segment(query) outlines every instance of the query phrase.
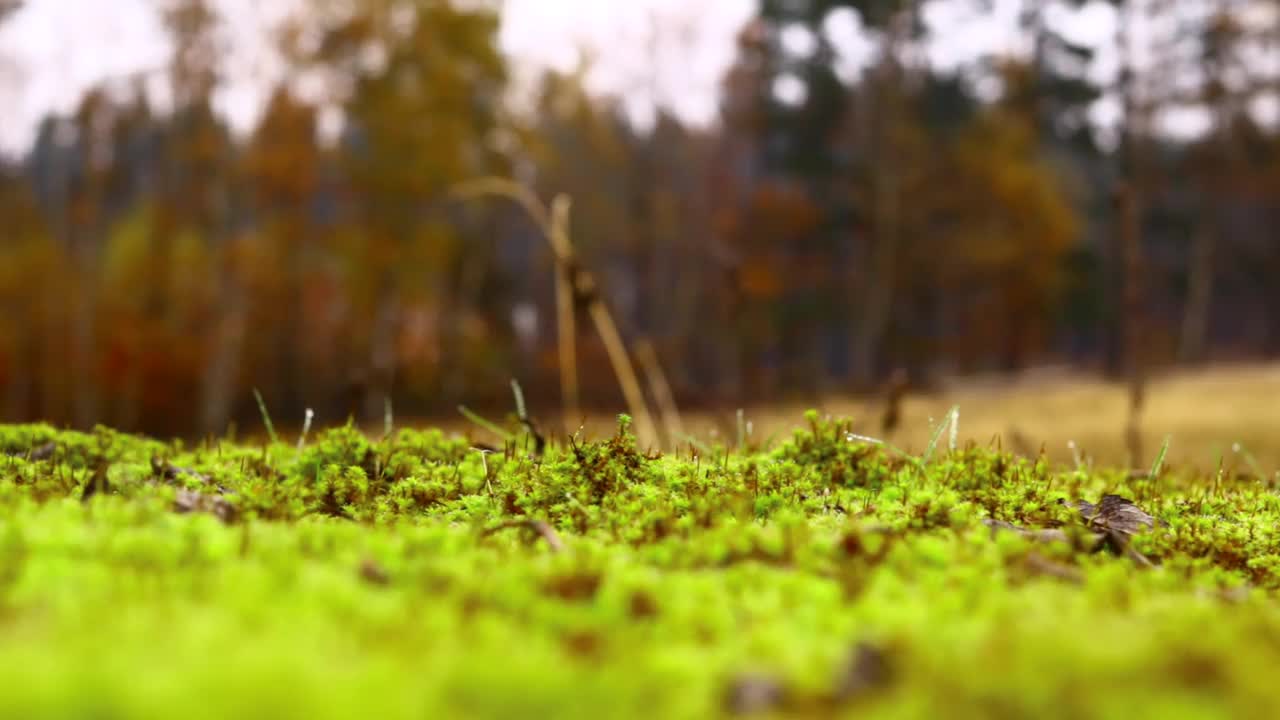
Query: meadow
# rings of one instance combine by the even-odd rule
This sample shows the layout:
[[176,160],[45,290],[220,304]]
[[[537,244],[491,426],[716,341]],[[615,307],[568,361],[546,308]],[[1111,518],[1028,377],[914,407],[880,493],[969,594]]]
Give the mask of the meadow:
[[1270,717],[1280,698],[1271,670],[1280,662],[1280,491],[1261,461],[1183,463],[1175,440],[1142,468],[1016,454],[967,440],[988,409],[960,406],[918,426],[915,406],[904,423],[921,441],[865,437],[856,423],[809,411],[770,443],[698,441],[666,454],[638,446],[624,415],[607,431],[546,440],[513,417],[496,423],[503,437],[401,428],[384,436],[345,426],[267,442],[163,442],[100,429],[84,434],[35,425],[0,427],[0,715],[4,717],[554,717]]
[[[1030,371],[1016,379],[996,375],[988,379],[964,378],[942,383],[927,392],[910,392],[903,398],[899,428],[892,440],[905,448],[923,449],[933,426],[954,405],[962,409],[961,435],[982,446],[995,445],[1030,458],[1043,451],[1056,463],[1075,464],[1076,458],[1106,466],[1121,466],[1128,461],[1124,432],[1129,409],[1126,384],[1066,370]],[[1212,472],[1220,462],[1278,470],[1280,460],[1280,364],[1246,363],[1197,369],[1174,369],[1157,372],[1148,380],[1141,426],[1145,456],[1139,464],[1148,464],[1167,436],[1171,438],[1168,460]],[[878,399],[834,398],[819,406],[823,414],[852,418],[868,434],[878,434],[883,403]],[[744,410],[761,438],[785,436],[806,408],[795,404]],[[714,422],[702,417],[692,425],[701,432],[732,430],[729,417]]]

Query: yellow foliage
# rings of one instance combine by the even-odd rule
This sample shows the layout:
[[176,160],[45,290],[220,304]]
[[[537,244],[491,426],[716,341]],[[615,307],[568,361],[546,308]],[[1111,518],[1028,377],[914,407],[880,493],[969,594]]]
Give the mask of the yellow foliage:
[[959,176],[953,184],[961,217],[954,233],[966,268],[979,275],[995,278],[1014,278],[1016,282],[1032,289],[1037,294],[1053,291],[1060,260],[1078,236],[1079,223],[1063,185],[1053,168],[1039,156],[1035,135],[1026,119],[996,108],[981,115],[954,145],[955,167]]

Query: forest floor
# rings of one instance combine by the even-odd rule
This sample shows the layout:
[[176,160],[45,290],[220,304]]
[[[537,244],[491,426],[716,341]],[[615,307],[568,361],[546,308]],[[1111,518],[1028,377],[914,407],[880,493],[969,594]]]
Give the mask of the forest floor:
[[[790,717],[1272,717],[1280,696],[1273,669],[1280,666],[1280,496],[1276,477],[1245,463],[1205,470],[1161,454],[1143,471],[1012,455],[963,443],[952,413],[937,413],[912,453],[852,436],[856,426],[812,412],[766,448],[695,447],[665,455],[637,448],[625,417],[609,432],[545,446],[513,422],[497,451],[479,452],[469,440],[432,430],[402,430],[374,439],[351,428],[328,429],[296,442],[183,446],[100,430],[76,434],[37,424],[0,429],[0,717],[488,718],[785,716]],[[995,409],[961,409],[962,424]]]

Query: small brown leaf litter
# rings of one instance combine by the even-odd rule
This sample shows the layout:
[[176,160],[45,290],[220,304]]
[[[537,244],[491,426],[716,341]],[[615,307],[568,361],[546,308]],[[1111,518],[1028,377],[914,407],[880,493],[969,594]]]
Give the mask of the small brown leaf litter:
[[375,560],[371,558],[365,558],[361,563],[358,569],[358,575],[363,581],[376,586],[386,586],[390,584],[391,580],[389,572],[380,564]]
[[599,634],[588,630],[569,631],[562,640],[566,651],[571,655],[585,659],[598,659],[602,653],[604,646],[603,640]]
[[219,495],[212,495],[184,489],[179,489],[175,497],[174,510],[181,514],[196,512],[203,512],[212,514],[226,524],[233,524],[238,517],[238,510],[235,505]]
[[887,653],[881,647],[862,641],[854,647],[848,661],[836,678],[835,689],[835,700],[840,701],[849,701],[868,692],[888,685],[893,679],[892,667]]
[[104,460],[99,462],[92,475],[82,488],[81,493],[81,498],[82,502],[86,502],[95,495],[100,494],[107,494],[114,491],[107,477],[110,466],[110,463]]
[[578,571],[554,576],[543,583],[542,590],[548,594],[569,602],[587,602],[594,598],[603,582],[603,578],[599,573],[586,571]]
[[[1151,561],[1131,546],[1129,541],[1131,536],[1145,529],[1154,529],[1157,523],[1156,519],[1126,498],[1108,493],[1096,505],[1084,500],[1071,501],[1059,500],[1060,504],[1077,509],[1089,532],[1085,538],[1090,552],[1099,552],[1105,549],[1116,555],[1125,555],[1139,565],[1146,567],[1155,567]],[[991,528],[993,533],[1001,530],[1012,531],[1041,542],[1072,542],[1072,536],[1064,530],[1058,529],[1029,530],[1004,521],[989,518],[982,520],[983,524]]]
[[791,692],[781,682],[768,674],[748,673],[734,677],[727,685],[723,699],[723,708],[728,714],[743,715],[775,713],[825,716],[840,706],[855,702],[890,685],[895,677],[893,663],[889,653],[881,646],[867,642],[859,642],[852,647],[847,658],[834,677],[831,692],[814,694]]
[[30,448],[26,453],[19,452],[7,453],[12,456],[23,457],[29,461],[42,461],[50,459],[57,450],[57,444],[53,441],[49,441],[38,446]]
[[787,693],[781,683],[770,677],[759,674],[744,674],[731,680],[726,690],[723,700],[723,708],[727,713],[735,715],[751,715],[779,709],[787,700]]
[[645,591],[637,590],[630,595],[628,605],[629,614],[634,619],[638,620],[652,618],[659,614],[659,605],[653,595]]
[[1120,496],[1110,494],[1104,495],[1096,506],[1083,500],[1078,500],[1073,504],[1090,527],[1101,532],[1103,537],[1092,551],[1097,552],[1106,549],[1117,555],[1126,555],[1137,564],[1146,567],[1154,567],[1153,563],[1130,545],[1130,537],[1144,528],[1153,530],[1157,522],[1154,518],[1128,499]]
[[1106,494],[1097,505],[1079,499],[1073,503],[1061,502],[1078,509],[1082,518],[1092,527],[1101,531],[1113,531],[1129,535],[1139,532],[1144,526],[1148,529],[1155,529],[1155,519],[1127,498],[1112,494]]
[[151,461],[151,466],[154,476],[169,481],[175,481],[184,476],[192,478],[205,485],[213,484],[211,478],[193,469],[180,467],[154,456]]

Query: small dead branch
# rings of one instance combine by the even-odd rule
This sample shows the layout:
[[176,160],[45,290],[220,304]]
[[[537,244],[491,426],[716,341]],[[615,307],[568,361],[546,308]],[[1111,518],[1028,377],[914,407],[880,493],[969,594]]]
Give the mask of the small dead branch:
[[1051,577],[1073,584],[1082,584],[1084,579],[1083,573],[1077,568],[1049,559],[1036,552],[1030,552],[1023,560],[1023,566],[1030,574]]
[[901,424],[901,405],[909,386],[909,378],[905,370],[899,368],[893,372],[886,385],[886,399],[881,421],[881,431],[883,435],[888,436]]
[[[1106,550],[1117,556],[1124,555],[1140,566],[1150,568],[1156,567],[1151,561],[1131,546],[1128,535],[1120,531],[1109,529],[1099,532],[1089,532],[1077,538],[1083,545],[1075,543],[1071,535],[1062,529],[1029,530],[1007,522],[991,519],[983,519],[983,524],[991,528],[993,534],[1001,531],[1014,532],[1037,542],[1044,543],[1062,542],[1070,544],[1078,550],[1087,549],[1090,554]],[[1028,556],[1026,561],[1028,569],[1039,574],[1051,575],[1075,582],[1074,577],[1078,572],[1068,566],[1060,565],[1040,556]]]
[[180,467],[154,456],[151,461],[151,466],[154,476],[167,481],[175,481],[184,476],[194,479],[204,485],[212,484],[212,478],[193,469]]
[[514,528],[522,528],[533,531],[541,537],[554,552],[561,552],[564,547],[563,543],[552,527],[544,521],[536,520],[521,519],[504,522],[487,529],[480,536],[487,537],[503,530]]
[[[1065,531],[1058,528],[1049,528],[1034,530],[1027,529],[1005,521],[988,518],[981,520],[983,524],[991,528],[993,537],[998,531],[1006,531],[1013,532],[1038,542],[1045,543],[1062,542],[1070,545],[1073,538]],[[1091,534],[1094,540],[1098,539],[1101,535]]]
[[224,523],[229,525],[234,523],[238,517],[238,510],[236,506],[220,495],[212,495],[184,489],[179,489],[175,497],[174,511],[180,514],[200,512],[212,514]]
[[535,443],[535,455],[541,457],[544,453],[547,442],[545,437],[539,430],[536,424],[527,412],[522,389],[518,381],[512,379],[511,384],[517,410],[517,416],[522,424],[534,439]]
[[635,352],[638,361],[645,374],[660,413],[668,447],[676,447],[682,439],[687,436],[673,392],[652,343],[647,339],[641,339],[636,344]]
[[104,460],[99,462],[90,478],[83,487],[81,493],[81,501],[86,502],[95,495],[111,493],[113,489],[107,477],[110,466],[109,462]]

